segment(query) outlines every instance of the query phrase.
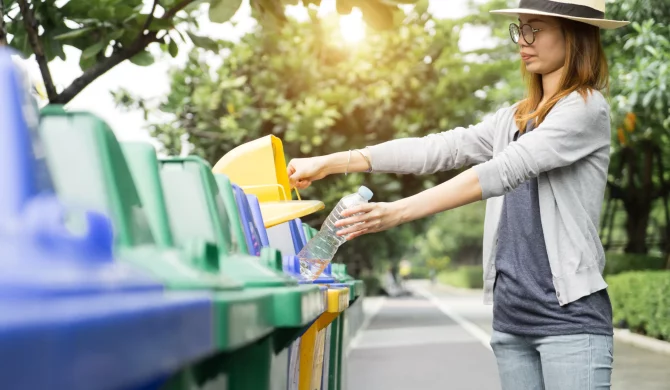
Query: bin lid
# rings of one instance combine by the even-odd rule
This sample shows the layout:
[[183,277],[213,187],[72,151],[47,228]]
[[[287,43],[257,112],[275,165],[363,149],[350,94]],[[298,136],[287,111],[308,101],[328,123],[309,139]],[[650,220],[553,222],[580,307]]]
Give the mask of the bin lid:
[[254,221],[254,223],[258,231],[260,240],[263,247],[270,247],[269,239],[263,218],[260,206],[258,199],[255,195],[251,194],[246,195],[248,202]]
[[306,245],[308,241],[308,239],[303,228],[303,224],[299,217],[293,221],[292,222],[292,231],[295,231],[295,233],[299,238],[300,243],[301,241],[301,247],[300,249]]
[[67,112],[54,108],[42,112],[39,129],[43,145],[42,153],[45,155],[58,197],[65,202],[79,205],[102,212],[110,217],[114,226],[116,245],[120,247],[132,247],[142,245],[153,245],[155,242],[145,208],[140,198],[128,165],[120,145],[112,130],[105,121],[88,112]]
[[27,298],[69,296],[124,290],[161,290],[162,286],[154,279],[130,265],[115,261],[112,254],[112,231],[111,222],[103,215],[92,212],[85,212],[86,233],[71,234],[65,226],[58,226],[64,220],[65,210],[55,198],[36,199],[31,203],[20,224],[16,227],[15,234],[5,234],[0,237],[0,275],[0,298]]
[[0,225],[0,296],[47,296],[105,291],[112,289],[160,289],[161,285],[155,280],[133,268],[114,262],[112,251],[113,241],[113,231],[110,220],[102,214],[86,210],[74,211],[65,207],[54,194],[50,174],[43,156],[43,146],[38,132],[39,118],[37,106],[23,85],[21,75],[11,57],[12,51],[0,47],[0,110],[0,165]]
[[[202,159],[194,156],[189,157],[160,159],[161,174],[166,190],[167,207],[173,224],[179,228],[173,231],[175,242],[178,245],[195,238],[203,239],[216,245],[219,253],[218,270],[225,275],[240,282],[246,287],[277,287],[297,284],[294,280],[280,272],[263,265],[256,257],[240,253],[233,248],[227,209],[220,194],[220,189],[208,163]],[[233,201],[235,201],[234,195],[230,192]]]
[[[271,227],[284,222],[316,212],[324,208],[323,202],[314,200],[309,201],[293,200],[287,172],[282,142],[279,138],[269,135],[246,143],[235,148],[222,157],[215,165],[213,169],[214,174],[226,174],[232,182],[238,185],[248,194],[252,194],[258,197],[266,227]],[[266,206],[271,201],[272,205]]]
[[249,250],[247,246],[244,230],[242,226],[241,217],[237,205],[232,184],[227,176],[223,174],[215,174],[214,176],[225,209],[228,216],[234,249],[233,247],[231,251],[235,252],[248,253]]
[[291,220],[305,216],[324,209],[324,204],[320,201],[279,201],[275,202],[262,202],[260,205],[266,229]]
[[233,184],[232,186],[239,212],[243,229],[247,243],[248,253],[254,256],[259,256],[262,245],[259,232],[255,224],[255,222],[248,200],[247,196],[243,190],[237,185]]

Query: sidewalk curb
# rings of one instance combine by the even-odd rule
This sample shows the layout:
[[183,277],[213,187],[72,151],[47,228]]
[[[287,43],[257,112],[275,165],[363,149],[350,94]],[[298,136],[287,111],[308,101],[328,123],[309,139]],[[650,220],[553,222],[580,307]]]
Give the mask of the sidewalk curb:
[[[614,336],[615,340],[638,347],[639,348],[658,353],[670,356],[670,342],[660,340],[650,337],[634,333],[627,329],[622,329],[614,328]],[[474,295],[477,293],[481,293],[481,289],[469,289],[456,287],[442,283],[438,283],[432,288],[437,289],[441,289],[457,295]]]
[[620,341],[634,346],[670,356],[670,342],[660,340],[646,336],[634,333],[627,329],[618,329],[614,328],[614,336],[617,341]]

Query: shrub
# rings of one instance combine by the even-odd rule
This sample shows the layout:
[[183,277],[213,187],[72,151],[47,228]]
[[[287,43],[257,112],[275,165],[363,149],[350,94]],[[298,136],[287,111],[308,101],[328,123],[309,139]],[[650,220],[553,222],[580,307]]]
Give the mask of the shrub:
[[442,283],[456,287],[467,288],[483,288],[483,266],[461,266],[454,270],[441,272],[438,276],[438,280]]
[[608,289],[612,304],[615,326],[627,327],[632,331],[644,334],[649,336],[666,340],[670,340],[670,271],[636,271],[610,276],[606,279],[609,285]]
[[364,282],[365,288],[365,296],[376,296],[380,294],[381,288],[381,282],[377,276],[370,275],[362,277],[362,281]]
[[412,266],[411,271],[411,272],[408,277],[410,279],[428,279],[430,276],[430,269],[426,267],[420,266]]
[[603,273],[606,275],[613,275],[630,271],[655,270],[662,270],[665,266],[665,260],[663,257],[640,254],[610,253],[606,253],[606,265]]

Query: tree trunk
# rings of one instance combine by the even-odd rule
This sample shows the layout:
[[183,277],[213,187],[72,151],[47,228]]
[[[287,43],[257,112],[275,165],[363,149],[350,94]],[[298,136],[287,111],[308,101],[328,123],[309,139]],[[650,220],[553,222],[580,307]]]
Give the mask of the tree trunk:
[[4,5],[4,0],[0,0],[0,46],[5,46],[8,44],[6,26],[4,18],[6,13]]
[[[646,241],[647,233],[647,229],[654,199],[653,188],[654,154],[654,144],[648,141],[640,143],[639,147],[635,149],[628,147],[624,156],[628,179],[626,194],[623,201],[627,216],[626,229],[628,241],[625,250],[626,253],[646,254],[648,250]],[[637,165],[641,162],[641,168]]]
[[666,258],[666,269],[670,269],[670,202],[669,188],[667,185],[665,179],[665,169],[663,161],[663,155],[661,149],[657,147],[655,151],[655,156],[657,164],[657,169],[659,173],[659,177],[661,186],[660,193],[662,203],[664,211],[665,223],[662,234],[663,248],[663,253]]
[[464,265],[480,265],[482,260],[482,246],[479,244],[473,245],[469,245],[465,244],[460,247],[456,255],[451,260],[457,259],[453,264]]
[[646,202],[643,200],[636,199],[632,202],[624,203],[627,216],[626,225],[626,229],[628,241],[625,249],[625,253],[646,254],[648,250],[646,242],[647,232],[647,228],[649,221],[651,209],[651,202]]

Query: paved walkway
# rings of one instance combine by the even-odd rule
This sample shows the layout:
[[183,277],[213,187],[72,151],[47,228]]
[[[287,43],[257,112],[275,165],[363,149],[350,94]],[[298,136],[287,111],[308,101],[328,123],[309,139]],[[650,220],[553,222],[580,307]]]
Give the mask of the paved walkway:
[[[402,298],[367,298],[364,308],[367,316],[366,325],[352,342],[349,353],[348,390],[494,390],[500,388],[495,360],[488,344],[491,331],[492,307],[483,305],[480,292],[458,290],[442,286],[431,287],[428,282],[411,282],[410,288],[417,293],[412,297]],[[670,356],[659,354],[615,341],[615,364],[613,374],[613,390],[670,390]]]

